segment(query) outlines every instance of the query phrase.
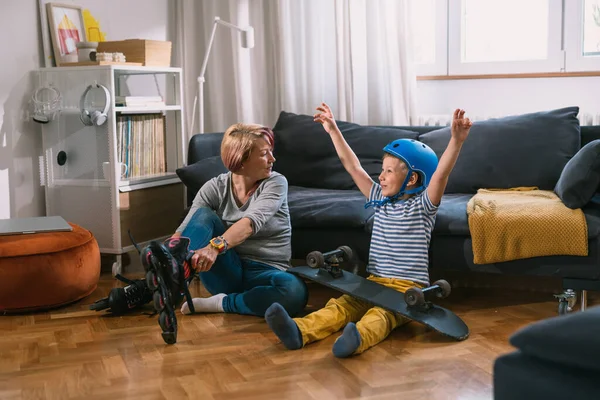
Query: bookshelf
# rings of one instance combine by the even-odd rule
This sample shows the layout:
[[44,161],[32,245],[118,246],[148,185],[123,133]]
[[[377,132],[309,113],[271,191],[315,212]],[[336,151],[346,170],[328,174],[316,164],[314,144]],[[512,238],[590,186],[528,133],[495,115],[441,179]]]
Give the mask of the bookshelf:
[[[141,246],[152,240],[166,237],[173,233],[180,221],[185,207],[184,188],[175,171],[184,164],[187,144],[184,128],[182,68],[107,65],[45,68],[38,69],[38,86],[51,85],[62,93],[62,108],[59,118],[42,125],[43,158],[40,175],[45,190],[47,215],[58,215],[91,231],[97,240],[102,254],[115,257],[112,267],[114,274],[122,272],[122,255],[134,250],[128,231]],[[105,86],[110,94],[107,122],[99,126],[85,126],[80,119],[80,99],[87,87],[96,83]],[[103,110],[106,95],[99,89],[88,93],[85,104],[87,110]],[[121,163],[127,164],[127,172],[121,175]]]

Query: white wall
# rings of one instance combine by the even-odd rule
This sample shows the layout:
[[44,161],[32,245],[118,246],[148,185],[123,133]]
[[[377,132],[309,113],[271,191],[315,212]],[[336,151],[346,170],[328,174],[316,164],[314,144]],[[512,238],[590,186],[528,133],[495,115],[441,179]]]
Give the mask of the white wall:
[[484,79],[429,81],[418,81],[418,115],[444,115],[451,114],[455,108],[464,108],[468,114],[475,116],[494,116],[513,115],[531,112],[549,110],[562,107],[575,105],[580,107],[580,113],[600,114],[600,97],[598,93],[600,86],[600,77],[529,78],[515,79]]
[[[37,216],[45,214],[44,191],[39,182],[39,157],[42,153],[40,127],[29,119],[29,101],[35,87],[31,72],[43,65],[38,0],[0,0],[0,35],[5,39],[0,42],[2,61],[0,68],[0,218]],[[419,115],[450,114],[455,107],[465,108],[470,115],[503,115],[545,110],[570,105],[579,105],[583,112],[600,113],[600,97],[597,92],[600,87],[600,77],[556,78],[431,81],[418,81],[418,97]],[[175,36],[174,17],[174,0],[61,0],[62,3],[74,3],[90,10],[95,17],[100,20],[102,30],[107,33],[107,40],[118,40],[130,38],[139,38],[174,41]],[[174,42],[173,65],[177,65]]]
[[[32,77],[32,71],[44,66],[38,0],[0,0],[0,37],[4,38],[0,43],[2,62],[0,66],[0,219],[39,216],[45,215],[44,191],[39,179],[39,157],[42,153],[40,126],[29,119],[29,101],[35,87]],[[107,40],[119,40],[131,38],[138,38],[160,40],[173,40],[174,34],[173,0],[61,0],[60,3],[70,3],[79,5],[90,10],[93,16],[100,21],[101,28],[107,35]],[[174,55],[171,59],[176,62]]]

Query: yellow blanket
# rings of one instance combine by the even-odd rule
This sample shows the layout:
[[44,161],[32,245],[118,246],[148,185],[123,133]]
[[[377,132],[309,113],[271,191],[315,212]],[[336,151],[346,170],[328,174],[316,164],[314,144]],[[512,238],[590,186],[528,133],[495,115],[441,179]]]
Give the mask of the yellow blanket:
[[554,192],[534,188],[522,187],[505,190],[495,189],[479,189],[476,195],[471,198],[467,206],[468,221],[471,234],[475,265],[541,256],[564,255],[587,256],[588,252],[587,227],[585,217],[581,209],[572,210],[565,206]]

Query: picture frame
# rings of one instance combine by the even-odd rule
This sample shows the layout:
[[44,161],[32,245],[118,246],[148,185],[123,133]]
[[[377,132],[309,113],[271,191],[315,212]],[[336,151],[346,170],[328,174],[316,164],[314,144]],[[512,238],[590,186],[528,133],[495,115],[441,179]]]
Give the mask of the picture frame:
[[82,7],[71,4],[51,3],[47,3],[46,8],[54,58],[56,66],[71,62],[78,62],[76,43],[87,40]]
[[41,36],[43,48],[44,67],[55,67],[54,57],[50,35],[50,32],[46,10],[46,5],[48,2],[48,0],[38,0],[40,22]]

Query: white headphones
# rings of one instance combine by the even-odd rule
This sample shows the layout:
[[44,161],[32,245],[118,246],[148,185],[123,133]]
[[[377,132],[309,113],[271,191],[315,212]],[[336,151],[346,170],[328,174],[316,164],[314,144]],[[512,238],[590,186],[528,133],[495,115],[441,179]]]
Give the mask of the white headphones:
[[[80,118],[83,124],[87,126],[100,126],[104,124],[108,118],[107,114],[110,106],[110,93],[106,87],[97,83],[92,84],[94,85],[89,85],[84,92],[81,97],[80,102]],[[95,111],[90,111],[85,108],[85,101],[87,96],[89,92],[96,88],[102,88],[105,95],[105,105],[103,111],[93,110]]]
[[45,124],[55,119],[56,115],[61,109],[62,96],[59,90],[51,86],[42,86],[37,88],[32,96],[32,100],[34,111],[32,119],[36,122]]

